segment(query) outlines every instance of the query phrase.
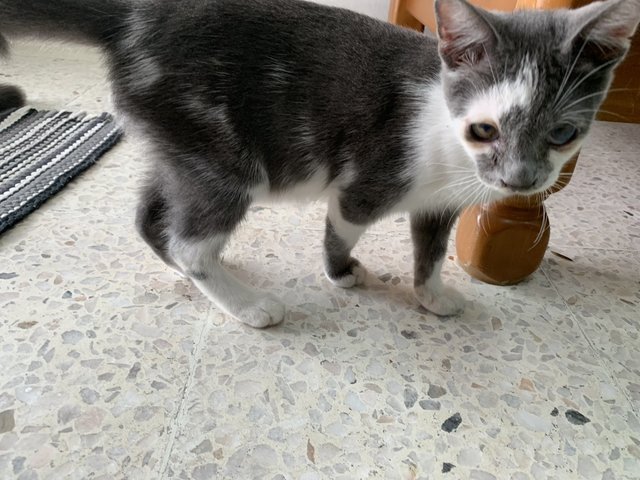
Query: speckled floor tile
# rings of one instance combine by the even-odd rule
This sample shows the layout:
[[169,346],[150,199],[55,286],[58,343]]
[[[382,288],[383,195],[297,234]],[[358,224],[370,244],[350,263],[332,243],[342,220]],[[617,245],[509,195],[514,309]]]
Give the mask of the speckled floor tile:
[[0,58],[0,81],[4,83],[18,83],[27,94],[32,105],[47,109],[60,109],[80,97],[92,87],[100,82],[104,82],[104,71],[99,66],[99,57],[90,54],[81,59],[60,57],[52,53],[50,48],[40,49],[37,44],[19,44],[20,48],[15,52],[10,61]]
[[[640,215],[638,210],[640,203],[640,195],[634,181],[638,175],[638,158],[640,154],[640,139],[637,125],[603,122],[598,122],[592,130],[581,152],[576,170],[569,186],[558,194],[552,196],[548,203],[553,213],[565,216],[558,222],[560,229],[567,233],[565,238],[573,240],[569,244],[588,247],[617,248],[623,249],[627,248],[636,249],[640,248]],[[615,231],[615,235],[604,235],[603,229],[597,230],[606,221],[606,232]],[[606,242],[620,242],[617,245]]]
[[636,125],[628,123],[608,122],[598,122],[597,127],[590,132],[588,140],[585,143],[589,150],[600,154],[605,153],[608,161],[603,164],[615,165],[616,159],[615,153],[639,153],[637,148],[640,143]]
[[165,440],[188,378],[193,342],[204,325],[211,305],[194,292],[193,287],[166,270],[136,237],[131,220],[135,203],[134,178],[139,176],[140,164],[130,160],[136,149],[126,141],[30,217],[0,238],[3,265],[0,269],[0,309],[2,313],[0,359],[3,369],[0,379],[0,411],[11,417],[15,427],[0,436],[0,478],[12,473],[18,478],[88,478],[96,474],[129,474],[133,478],[152,478],[162,457]]
[[[225,317],[189,284],[166,269],[136,237],[132,215],[145,152],[129,138],[22,223],[0,237],[0,479],[63,479],[350,479],[637,479],[640,466],[638,319],[640,263],[637,146],[640,127],[597,124],[572,185],[549,202],[554,234],[542,269],[519,286],[504,288],[474,282],[456,265],[453,244],[443,274],[469,299],[465,315],[441,320],[420,309],[411,294],[411,247],[406,216],[398,215],[374,226],[354,252],[370,270],[365,288],[337,290],[322,276],[321,253],[324,208],[321,204],[257,206],[227,249],[224,261],[239,278],[279,295],[290,308],[284,325],[263,332],[249,329]],[[37,106],[99,111],[109,104],[103,73],[93,50],[63,50],[52,56],[49,49],[22,46],[3,74],[24,85]]]
[[[291,308],[284,326],[265,332],[251,331],[219,317],[219,325],[210,328],[184,409],[189,412],[177,435],[174,453],[166,473],[169,478],[250,478],[409,478],[430,478],[441,472],[444,462],[457,466],[452,478],[543,478],[572,478],[602,478],[603,474],[631,478],[640,465],[632,439],[638,436],[640,425],[629,404],[578,329],[571,311],[542,271],[521,286],[506,290],[469,281],[452,261],[446,266],[446,276],[474,301],[461,318],[440,320],[417,308],[410,294],[410,261],[406,239],[372,236],[363,240],[358,257],[373,270],[365,289],[337,290],[321,278],[313,256],[303,269],[283,258],[303,247],[305,236],[252,229],[246,236],[254,239],[252,247],[230,248],[226,259],[230,265],[240,264],[240,276],[279,292]],[[463,421],[457,431],[444,432],[441,424],[458,412]],[[398,253],[388,256],[379,250],[382,242]],[[582,417],[572,412],[579,412],[590,421],[585,425],[575,425]],[[247,253],[260,245],[269,245],[263,252]]]
[[571,253],[572,262],[566,259],[548,257],[543,266],[544,271],[552,281],[571,310],[577,324],[590,341],[592,350],[597,351],[605,365],[634,406],[637,415],[640,410],[640,298],[640,259],[635,255],[625,252],[609,252],[601,250],[576,250]]
[[640,250],[640,190],[636,187],[639,177],[640,139],[638,126],[600,122],[592,130],[592,134],[582,150],[574,176],[566,189],[552,196],[547,202],[552,228],[551,244],[557,246],[573,246],[619,250]]

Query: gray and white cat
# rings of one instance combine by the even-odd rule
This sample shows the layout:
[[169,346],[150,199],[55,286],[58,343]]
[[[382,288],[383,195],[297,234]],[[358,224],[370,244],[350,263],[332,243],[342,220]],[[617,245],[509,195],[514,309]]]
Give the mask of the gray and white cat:
[[[610,85],[613,70],[625,55],[640,17],[640,0],[609,0],[572,11],[520,11],[507,15],[477,9],[463,0],[437,0],[438,41],[349,11],[295,0],[0,0],[0,30],[3,34],[51,36],[87,41],[101,46],[107,59],[117,109],[154,145],[155,159],[138,211],[137,224],[142,237],[166,263],[184,273],[225,312],[256,328],[281,323],[286,312],[282,303],[272,295],[249,288],[229,274],[220,263],[221,252],[252,203],[268,198],[299,194],[308,199],[324,194],[328,199],[324,261],[327,278],[342,288],[363,283],[366,269],[349,253],[368,226],[393,212],[410,212],[415,258],[415,293],[420,304],[437,315],[453,315],[463,309],[463,296],[441,283],[440,272],[452,223],[459,211],[471,203],[545,191],[557,181],[562,166],[577,152]],[[5,106],[21,102],[20,91],[6,86],[0,90]],[[9,46],[0,36],[0,48]]]

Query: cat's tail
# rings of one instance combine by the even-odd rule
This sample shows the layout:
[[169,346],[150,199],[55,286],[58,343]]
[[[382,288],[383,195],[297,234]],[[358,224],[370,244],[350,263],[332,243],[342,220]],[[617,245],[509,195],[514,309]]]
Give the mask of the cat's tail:
[[[57,39],[92,44],[106,49],[120,39],[128,17],[131,13],[134,0],[0,0],[0,57],[9,54],[9,43],[7,38],[34,37],[49,39]],[[0,112],[25,105],[25,95],[18,86],[0,84]]]
[[6,36],[10,38],[23,36],[59,39],[92,44],[106,48],[113,42],[117,41],[124,28],[125,23],[136,0],[0,0],[0,55],[7,54],[9,45]]
[[18,87],[11,85],[6,85],[0,84],[0,112],[12,109],[19,108],[25,105],[25,96],[22,90]]

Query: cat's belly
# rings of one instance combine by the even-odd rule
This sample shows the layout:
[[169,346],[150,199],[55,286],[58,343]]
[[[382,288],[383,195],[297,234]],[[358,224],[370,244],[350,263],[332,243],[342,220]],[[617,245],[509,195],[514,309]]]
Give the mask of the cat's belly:
[[328,169],[321,167],[313,172],[307,179],[290,184],[276,189],[271,187],[270,183],[266,181],[253,188],[251,192],[253,203],[266,204],[280,202],[293,202],[298,203],[315,201],[315,200],[328,198],[332,192],[336,191],[338,184],[336,180],[330,182]]

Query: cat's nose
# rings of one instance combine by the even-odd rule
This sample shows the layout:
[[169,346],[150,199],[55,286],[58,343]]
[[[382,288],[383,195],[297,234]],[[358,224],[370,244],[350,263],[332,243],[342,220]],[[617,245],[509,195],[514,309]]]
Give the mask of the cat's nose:
[[515,192],[522,192],[530,190],[534,188],[537,182],[537,178],[532,181],[529,179],[501,179],[500,182],[501,187],[508,189]]

